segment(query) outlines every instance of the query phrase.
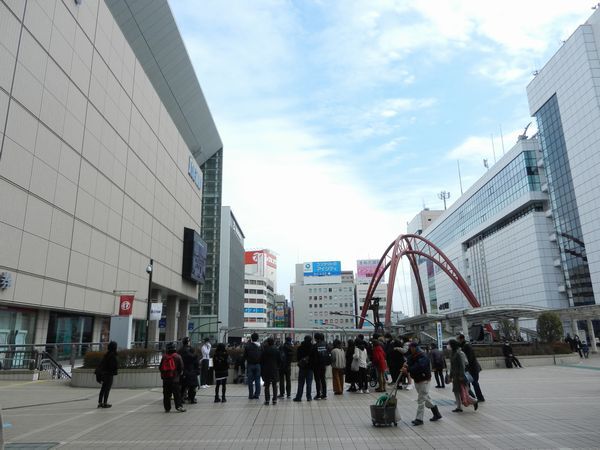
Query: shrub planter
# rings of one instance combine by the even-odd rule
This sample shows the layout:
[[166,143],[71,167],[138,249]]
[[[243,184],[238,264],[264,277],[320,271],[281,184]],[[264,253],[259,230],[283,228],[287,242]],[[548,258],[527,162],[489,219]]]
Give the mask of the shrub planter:
[[[516,355],[519,360],[524,367],[545,366],[558,365],[577,364],[580,360],[579,356],[575,352],[575,354],[540,355]],[[483,370],[496,369],[506,369],[504,357],[480,357],[478,361]]]
[[[162,387],[162,381],[160,378],[160,374],[157,368],[147,368],[145,369],[118,369],[118,375],[114,377],[113,388],[147,388]],[[101,386],[96,380],[94,369],[87,369],[79,368],[72,371],[71,387],[79,387],[94,388]]]
[[0,381],[34,381],[44,379],[51,379],[48,373],[43,371],[22,369],[10,369],[8,370],[0,370]]

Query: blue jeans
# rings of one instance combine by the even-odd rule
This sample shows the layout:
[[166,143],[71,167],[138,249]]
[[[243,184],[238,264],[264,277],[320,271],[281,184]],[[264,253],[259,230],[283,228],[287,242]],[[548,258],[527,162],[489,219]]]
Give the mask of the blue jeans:
[[260,364],[253,364],[247,363],[247,369],[246,376],[248,385],[249,397],[259,397],[261,392],[261,369]]
[[312,400],[312,392],[313,370],[309,368],[299,368],[298,381],[298,387],[296,397],[297,399],[301,399],[303,392],[304,384],[306,384],[306,396],[307,400]]

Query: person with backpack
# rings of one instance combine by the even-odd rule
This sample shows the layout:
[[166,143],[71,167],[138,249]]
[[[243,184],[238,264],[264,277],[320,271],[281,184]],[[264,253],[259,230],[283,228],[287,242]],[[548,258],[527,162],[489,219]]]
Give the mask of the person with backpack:
[[271,386],[272,388],[273,396],[272,403],[274,406],[277,402],[277,383],[279,376],[280,350],[275,345],[273,337],[269,337],[266,341],[261,356],[261,373],[265,389],[265,400],[264,405],[269,405],[271,398]]
[[186,411],[182,403],[180,382],[184,367],[183,361],[180,355],[176,351],[175,343],[169,343],[166,348],[166,352],[161,359],[159,366],[160,373],[163,384],[163,404],[166,413],[170,412],[171,408],[171,396],[173,396],[176,410],[179,412],[184,412]]
[[333,349],[331,353],[332,363],[331,361],[332,371],[333,387],[334,395],[342,395],[344,387],[344,373],[346,365],[346,357],[344,351],[341,347],[341,341],[337,338],[333,343]]
[[313,370],[315,379],[316,393],[315,400],[327,400],[326,368],[331,364],[331,355],[324,339],[324,335],[321,333],[315,333],[315,343],[313,349]]
[[190,341],[189,337],[184,337],[182,340],[182,347],[177,351],[183,360],[184,370],[181,382],[182,401],[188,400],[191,405],[197,403],[196,396],[196,391],[199,385],[198,378],[200,371],[200,365],[198,356],[190,345]]
[[[226,402],[226,386],[229,373],[229,356],[224,343],[218,343],[213,358],[213,364],[215,376],[215,403],[219,402],[224,403]],[[221,398],[219,398],[219,387],[221,387],[222,392],[221,394]]]
[[251,334],[251,341],[246,344],[244,348],[244,359],[246,362],[246,377],[249,394],[248,399],[259,399],[261,390],[261,355],[262,351],[259,341],[258,343],[259,336],[257,332]]
[[312,338],[310,335],[306,335],[303,341],[298,348],[297,353],[297,362],[299,370],[298,375],[298,382],[297,393],[293,400],[295,402],[301,402],[305,384],[306,386],[306,401],[312,401],[311,390],[312,390],[313,372],[311,363],[312,345]]
[[444,370],[447,369],[446,361],[443,353],[438,347],[434,345],[430,352],[430,356],[432,368],[433,373],[434,372],[436,383],[436,388],[445,388],[444,374]]
[[279,348],[280,355],[279,376],[279,398],[284,398],[284,390],[289,399],[291,396],[291,366],[294,350],[291,337],[287,336],[284,343]]
[[108,343],[108,350],[104,355],[99,365],[95,370],[96,380],[102,384],[99,395],[97,408],[109,408],[113,406],[107,403],[108,397],[113,383],[113,379],[118,373],[117,344],[114,340]]
[[436,421],[442,418],[437,406],[433,404],[429,395],[429,385],[431,378],[431,363],[426,353],[422,351],[415,341],[409,345],[409,352],[407,356],[407,369],[414,381],[415,389],[418,395],[417,404],[418,404],[416,418],[411,422],[415,426],[423,425],[424,406],[432,410],[433,416],[429,421]]

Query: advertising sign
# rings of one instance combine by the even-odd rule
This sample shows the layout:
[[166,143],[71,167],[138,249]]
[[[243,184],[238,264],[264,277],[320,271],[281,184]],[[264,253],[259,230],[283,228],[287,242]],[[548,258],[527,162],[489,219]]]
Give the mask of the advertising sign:
[[134,301],[134,296],[132,295],[121,295],[120,298],[119,315],[122,316],[127,316],[132,314],[133,307]]
[[195,230],[188,228],[184,228],[183,258],[182,269],[182,277],[190,281],[198,283],[203,283],[205,280],[205,273],[207,250],[207,245],[205,242]]
[[[357,282],[362,283],[369,283],[374,276],[379,262],[379,260],[369,260],[357,260]],[[385,283],[385,277],[382,275],[381,282]]]
[[442,326],[441,322],[436,322],[437,340],[438,345],[438,349],[443,350],[443,343]]
[[244,312],[247,313],[266,313],[266,309],[264,308],[244,308]]
[[303,271],[304,279],[304,284],[332,284],[341,283],[341,261],[325,261],[323,262],[310,262],[304,263]]
[[269,267],[276,269],[277,267],[277,260],[276,256],[271,254],[265,250],[260,250],[256,251],[249,251],[245,252],[245,265],[260,264],[265,264]]
[[150,320],[160,320],[162,316],[162,309],[163,305],[164,304],[156,302],[158,303],[151,303],[150,316]]
[[165,329],[166,327],[166,318],[162,318],[159,320],[158,327],[161,329]]

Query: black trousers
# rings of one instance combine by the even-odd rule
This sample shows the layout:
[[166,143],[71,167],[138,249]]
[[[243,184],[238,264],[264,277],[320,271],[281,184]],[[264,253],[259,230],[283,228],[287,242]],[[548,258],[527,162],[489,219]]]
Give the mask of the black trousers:
[[182,407],[181,388],[178,381],[174,381],[173,379],[163,379],[163,403],[165,411],[171,411],[171,396],[175,397],[174,398],[175,408]]
[[291,365],[287,365],[279,370],[279,392],[280,396],[284,396],[284,389],[287,397],[291,397]]
[[209,362],[209,360],[208,359],[204,359],[202,360],[201,361],[201,368],[200,385],[208,385]]
[[443,371],[439,371],[437,370],[433,372],[435,373],[434,374],[437,386],[445,387],[444,376],[444,375]]
[[473,378],[473,382],[472,384],[476,398],[481,401],[485,401],[484,397],[481,391],[479,384],[479,372],[470,372]]
[[113,382],[113,380],[114,376],[110,374],[104,374],[103,377],[103,381],[99,395],[98,403],[103,404],[107,403],[108,398]]
[[326,366],[319,366],[314,369],[314,374],[316,390],[316,398],[323,397],[327,397],[327,387],[325,374],[326,372]]
[[358,373],[358,389],[361,390],[368,390],[367,373],[367,369],[362,367],[360,367]]
[[273,398],[273,402],[276,402],[277,398],[277,382],[276,378],[271,380],[266,380],[264,384],[264,388],[265,400],[267,402],[269,402],[271,398],[271,389],[270,389],[272,386]]

